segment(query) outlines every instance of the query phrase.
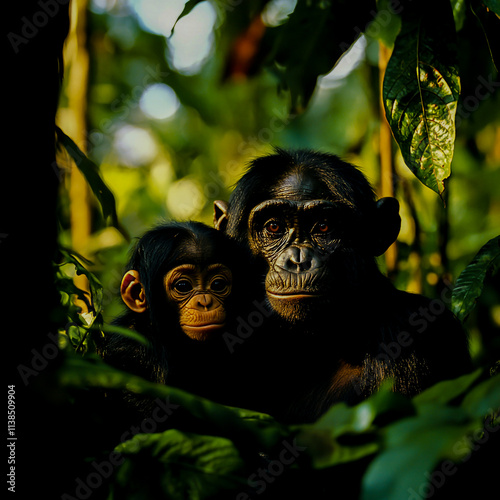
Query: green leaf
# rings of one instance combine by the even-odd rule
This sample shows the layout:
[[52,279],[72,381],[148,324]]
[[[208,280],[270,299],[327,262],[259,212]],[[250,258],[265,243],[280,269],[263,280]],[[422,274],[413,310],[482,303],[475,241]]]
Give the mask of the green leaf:
[[499,16],[500,16],[500,1],[498,0],[484,0],[484,4],[492,11]]
[[313,426],[320,428],[330,429],[334,436],[338,437],[345,433],[360,433],[369,430],[376,419],[390,412],[408,415],[414,413],[411,403],[406,397],[391,391],[390,385],[387,385],[364,401],[355,406],[348,406],[343,403],[332,406]]
[[401,26],[401,17],[395,13],[392,6],[393,2],[390,0],[377,0],[377,14],[373,22],[373,30],[368,29],[367,34],[371,35],[372,30],[375,37],[383,42],[386,47],[393,48],[396,37],[400,30]]
[[347,0],[316,1],[299,1],[286,23],[280,26],[268,29],[265,42],[273,46],[268,62],[281,77],[291,93],[292,112],[300,112],[306,107],[315,88],[318,76],[328,73],[357,39],[373,17],[375,10],[375,1],[354,2]]
[[456,29],[457,32],[462,29],[466,16],[467,10],[469,5],[468,1],[464,0],[451,0],[450,4],[451,2]]
[[136,341],[141,344],[145,345],[149,345],[148,339],[141,334],[134,330],[130,328],[124,327],[117,325],[109,324],[105,324],[99,329],[105,332],[111,333],[118,334]]
[[431,473],[440,460],[446,458],[457,459],[456,443],[478,424],[471,423],[461,408],[449,408],[436,406],[432,412],[399,421],[391,425],[385,430],[384,449],[371,463],[362,481],[361,500],[399,500],[403,498],[410,498],[426,487]]
[[237,443],[259,451],[271,450],[284,439],[290,437],[291,430],[275,421],[272,417],[247,410],[224,406],[174,387],[152,383],[141,378],[116,369],[106,364],[99,358],[90,356],[83,358],[68,355],[65,359],[64,364],[59,373],[61,384],[65,386],[81,388],[92,387],[124,390],[157,398],[167,398],[174,403],[179,405],[197,419],[213,427],[215,433],[228,438]]
[[[102,309],[103,288],[98,278],[81,263],[74,253],[61,247],[59,250],[64,258],[66,263],[70,263],[75,266],[77,275],[85,275],[88,281],[91,295],[91,308],[95,316],[99,315]],[[91,264],[90,261],[86,261],[87,265]]]
[[474,308],[477,300],[481,295],[486,277],[497,272],[500,266],[500,236],[492,239],[482,247],[467,267],[462,272],[457,280],[455,287],[452,294],[452,310],[459,320],[463,322],[469,315]]
[[188,15],[196,6],[204,0],[188,0],[185,4],[183,10],[176,20],[172,28],[171,32],[171,36],[173,35],[175,27],[180,20],[184,17]]
[[468,391],[477,381],[483,372],[483,370],[479,369],[475,371],[452,380],[446,380],[436,384],[414,397],[413,400],[414,404],[418,407],[424,405],[447,404]]
[[495,375],[480,384],[467,394],[462,403],[462,407],[471,415],[477,417],[482,417],[494,411],[500,411],[500,375]]
[[392,416],[411,415],[415,413],[411,401],[399,394],[392,392],[388,385],[363,402],[353,407],[340,403],[332,407],[314,424],[298,426],[298,431],[297,439],[300,444],[307,447],[307,452],[314,468],[325,468],[341,463],[351,462],[372,454],[379,450],[379,444],[375,433],[376,427],[376,421]]
[[407,6],[403,12],[401,31],[396,40],[393,53],[387,67],[383,84],[383,98],[387,119],[407,165],[422,183],[441,195],[444,190],[444,182],[450,175],[454,149],[455,131],[455,117],[460,89],[460,84],[456,59],[457,44],[453,16],[449,2],[442,0],[437,0],[430,6],[425,2],[417,2]]
[[98,166],[90,160],[87,157],[74,142],[74,141],[65,134],[59,127],[56,128],[58,141],[62,144],[74,161],[76,165],[85,177],[89,185],[100,204],[104,219],[107,223],[110,219],[110,224],[121,232],[124,237],[128,240],[129,236],[123,227],[119,223],[116,211],[116,202],[113,194],[103,181],[100,175]]
[[[174,429],[158,434],[140,434],[117,447],[116,451],[125,457],[125,462],[118,471],[116,478],[119,485],[129,494],[141,493],[141,498],[154,498],[146,493],[150,492],[165,498],[183,500],[212,498],[216,495],[221,495],[225,490],[246,487],[246,479],[244,475],[238,475],[243,469],[244,464],[234,444],[226,438],[185,433]],[[155,470],[155,475],[150,474],[150,470]],[[148,476],[148,481],[143,480]]]
[[55,285],[58,291],[66,293],[69,296],[75,295],[77,297],[81,300],[84,301],[88,308],[91,308],[91,305],[84,291],[78,288],[74,283],[73,279],[65,277],[56,278]]
[[497,71],[500,69],[500,49],[498,37],[498,33],[500,29],[499,10],[500,10],[498,1],[491,1],[489,6],[479,2],[476,4],[471,5],[471,9],[484,35],[492,61]]

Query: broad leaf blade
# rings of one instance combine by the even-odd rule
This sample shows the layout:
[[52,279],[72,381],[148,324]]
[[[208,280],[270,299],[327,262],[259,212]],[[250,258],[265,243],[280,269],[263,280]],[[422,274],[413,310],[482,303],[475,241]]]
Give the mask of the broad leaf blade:
[[464,375],[456,379],[441,381],[427,389],[413,398],[414,404],[418,407],[425,405],[441,405],[448,404],[454,399],[464,394],[476,383],[482,374],[482,370],[479,369],[471,373]]
[[463,322],[474,308],[477,300],[482,292],[485,280],[488,275],[497,272],[500,265],[500,235],[487,243],[482,247],[471,262],[462,272],[457,280],[452,296],[452,310],[459,320]]
[[[244,487],[246,483],[245,475],[241,475],[244,464],[234,444],[226,438],[186,433],[172,429],[159,434],[140,434],[118,446],[115,450],[124,456],[125,462],[118,471],[116,477],[119,486],[127,492],[127,496],[136,489],[145,489],[160,494],[166,498],[182,500],[188,498],[197,499],[212,498],[222,494],[225,490]],[[149,474],[154,468],[158,473],[153,475]],[[144,485],[144,477],[149,477],[148,483]]]
[[395,43],[394,50],[386,70],[383,86],[383,98],[387,119],[407,165],[421,182],[439,194],[443,193],[445,180],[451,174],[451,162],[453,157],[455,134],[455,117],[460,89],[460,84],[456,59],[455,25],[450,5],[441,0],[437,0],[432,8],[426,9],[427,2],[417,4],[415,11],[408,7],[403,13],[402,28]]
[[307,105],[315,88],[318,77],[330,71],[356,40],[372,19],[376,9],[375,0],[364,0],[360,2],[353,2],[349,0],[320,1],[299,1],[286,23],[275,28],[267,29],[266,42],[273,47],[270,58],[274,65],[274,69],[283,79],[291,94],[292,112],[302,111]]
[[363,402],[355,406],[348,406],[344,403],[340,403],[333,406],[319,419],[313,424],[298,426],[298,431],[297,439],[300,445],[306,446],[306,452],[310,458],[312,467],[321,469],[343,463],[351,462],[376,453],[380,447],[376,434],[377,422],[398,417],[411,415],[415,412],[410,401],[402,395],[392,392],[389,384]]
[[116,202],[113,194],[101,178],[97,165],[90,160],[80,149],[71,138],[66,135],[60,128],[57,128],[57,136],[58,140],[64,147],[86,179],[92,191],[101,205],[103,216],[106,222],[110,219],[111,225],[120,231],[126,239],[129,239],[128,234],[119,223],[116,210]]
[[389,426],[384,431],[385,437],[384,442],[385,448],[370,464],[362,482],[361,500],[399,500],[403,498],[412,498],[427,485],[431,474],[435,466],[444,458],[459,459],[455,447],[457,442],[476,426],[478,422],[471,422],[464,411],[459,408],[452,408],[437,406],[427,414],[401,420]]
[[166,399],[179,406],[195,418],[203,421],[205,426],[211,426],[218,435],[229,438],[240,446],[247,446],[251,449],[257,448],[263,452],[271,450],[285,438],[289,438],[290,432],[287,427],[276,422],[272,417],[249,410],[224,406],[174,387],[154,383],[114,368],[104,363],[101,359],[88,357],[84,358],[68,355],[65,359],[64,365],[58,372],[61,385],[68,387],[86,388],[93,387],[108,389],[126,390],[134,393],[147,395],[153,398]]

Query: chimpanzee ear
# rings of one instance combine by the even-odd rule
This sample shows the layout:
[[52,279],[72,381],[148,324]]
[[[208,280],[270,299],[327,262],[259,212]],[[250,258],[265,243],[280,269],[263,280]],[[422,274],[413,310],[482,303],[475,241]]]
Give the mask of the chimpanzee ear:
[[373,243],[374,241],[373,252],[375,256],[381,255],[388,249],[391,244],[395,242],[400,231],[401,223],[401,218],[399,214],[399,202],[394,197],[385,197],[380,199],[376,202],[375,221],[373,228],[374,232]]
[[138,271],[134,270],[126,271],[121,283],[121,295],[124,302],[130,310],[139,313],[146,311],[147,307],[145,291],[140,279]]
[[214,225],[215,229],[219,230],[224,232],[226,229],[228,221],[227,213],[228,211],[228,202],[220,200],[214,200]]

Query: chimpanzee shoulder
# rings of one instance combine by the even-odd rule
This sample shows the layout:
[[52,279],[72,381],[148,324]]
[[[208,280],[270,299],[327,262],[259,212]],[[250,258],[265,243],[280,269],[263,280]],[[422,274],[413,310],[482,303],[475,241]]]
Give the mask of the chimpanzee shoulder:
[[394,389],[411,397],[435,382],[470,371],[471,367],[466,335],[460,324],[447,309],[445,300],[438,301],[396,290],[378,269],[375,258],[385,252],[398,236],[401,223],[398,200],[389,197],[376,199],[372,187],[359,169],[334,155],[309,150],[287,151],[276,149],[272,154],[255,159],[237,184],[228,203],[217,201],[214,208],[214,226],[249,248],[262,270],[267,305],[274,315],[272,329],[261,342],[275,352],[269,356],[270,380],[274,380],[279,393],[268,397],[270,411],[289,421],[314,420],[332,404],[341,401],[352,403],[362,400],[375,391],[386,381],[392,380]]

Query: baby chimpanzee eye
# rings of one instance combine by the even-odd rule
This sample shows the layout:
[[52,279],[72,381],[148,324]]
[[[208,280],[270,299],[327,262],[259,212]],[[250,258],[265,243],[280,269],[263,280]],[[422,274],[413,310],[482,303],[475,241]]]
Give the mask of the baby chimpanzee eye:
[[217,278],[211,283],[210,287],[213,291],[217,292],[221,292],[227,288],[228,284],[226,280],[221,278]]
[[189,281],[184,279],[182,279],[177,281],[174,285],[175,290],[182,293],[186,293],[192,290],[193,287]]

